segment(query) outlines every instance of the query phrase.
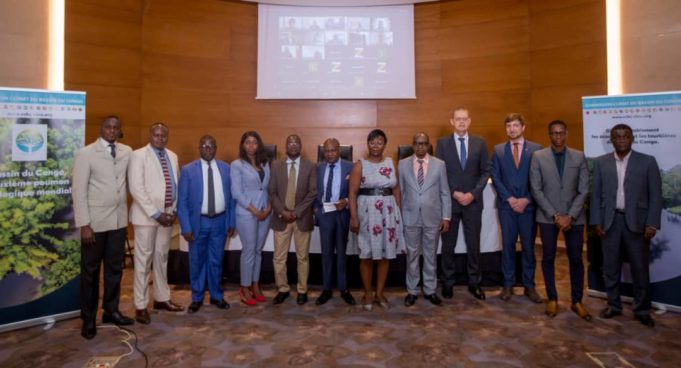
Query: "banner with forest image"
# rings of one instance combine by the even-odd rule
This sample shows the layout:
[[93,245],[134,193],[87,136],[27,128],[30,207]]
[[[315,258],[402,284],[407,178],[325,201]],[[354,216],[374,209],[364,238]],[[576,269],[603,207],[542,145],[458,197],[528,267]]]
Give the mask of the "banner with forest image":
[[0,327],[28,320],[41,323],[40,318],[79,311],[80,239],[74,224],[71,196],[71,172],[75,152],[84,145],[85,113],[85,93],[0,88],[0,296]]
[[[681,312],[681,222],[681,91],[669,92],[592,97],[582,97],[583,114],[584,148],[588,160],[613,151],[610,141],[610,128],[618,123],[624,123],[632,127],[634,135],[634,150],[654,156],[658,163],[662,180],[662,208],[661,228],[651,241],[650,264],[650,276],[652,301],[672,307]],[[603,291],[602,270],[602,258],[600,254],[600,243],[590,237],[589,262],[589,289]],[[626,264],[622,274],[623,281],[630,283],[630,276]],[[631,296],[631,284],[626,284],[622,294]]]

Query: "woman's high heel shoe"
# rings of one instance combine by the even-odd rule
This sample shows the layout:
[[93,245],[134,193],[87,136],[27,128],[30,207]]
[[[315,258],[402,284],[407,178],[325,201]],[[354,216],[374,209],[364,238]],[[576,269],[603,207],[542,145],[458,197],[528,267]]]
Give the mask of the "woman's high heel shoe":
[[255,306],[257,303],[255,299],[251,298],[250,299],[250,295],[244,295],[243,288],[239,290],[240,301],[243,303],[248,306]]
[[373,301],[368,301],[366,297],[362,297],[361,302],[362,308],[367,311],[372,311],[373,309]]
[[256,293],[254,288],[252,286],[249,288],[253,297],[257,302],[262,303],[266,301],[264,296],[260,290],[259,289],[259,293]]

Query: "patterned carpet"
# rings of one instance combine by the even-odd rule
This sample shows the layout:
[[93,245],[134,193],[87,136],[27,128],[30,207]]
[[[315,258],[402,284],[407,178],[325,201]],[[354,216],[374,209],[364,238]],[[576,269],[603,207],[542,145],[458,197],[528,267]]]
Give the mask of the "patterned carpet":
[[[147,354],[149,367],[279,367],[290,366],[313,367],[630,367],[681,367],[681,314],[668,313],[654,316],[657,326],[652,330],[634,320],[628,305],[623,316],[610,320],[596,318],[591,322],[582,321],[569,310],[569,304],[561,300],[558,316],[551,320],[543,314],[544,305],[532,303],[521,295],[523,288],[516,288],[516,296],[507,303],[498,299],[499,288],[487,288],[488,301],[478,302],[463,288],[455,287],[455,296],[441,307],[432,305],[421,297],[413,307],[403,307],[404,289],[391,289],[387,295],[393,307],[387,311],[376,307],[371,313],[345,304],[337,293],[326,306],[313,305],[319,289],[312,289],[310,302],[302,307],[295,304],[295,295],[280,306],[270,305],[275,292],[272,285],[264,285],[268,302],[256,307],[247,307],[237,302],[237,285],[226,283],[226,297],[233,307],[225,312],[207,304],[197,314],[153,312],[151,325],[134,324],[131,328],[139,337],[139,348]],[[131,351],[122,341],[127,334],[114,328],[99,327],[97,337],[89,342],[80,337],[80,319],[59,321],[52,329],[46,330],[39,326],[0,335],[0,367],[83,367],[92,356],[118,357]],[[124,278],[121,311],[133,315],[131,272],[127,269]],[[558,259],[559,295],[567,300],[569,294],[565,254],[561,253]],[[116,367],[144,367],[145,359],[136,351],[121,358]],[[584,303],[595,317],[605,303],[602,299],[587,297]],[[173,291],[173,301],[188,305],[190,292],[184,287]],[[538,289],[543,294],[541,271],[537,270]],[[362,292],[353,289],[353,293],[359,301]]]

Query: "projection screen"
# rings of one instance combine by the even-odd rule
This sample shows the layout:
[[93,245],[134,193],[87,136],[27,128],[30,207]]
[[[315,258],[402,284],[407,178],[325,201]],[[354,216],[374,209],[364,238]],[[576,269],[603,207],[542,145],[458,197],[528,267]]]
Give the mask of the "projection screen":
[[414,39],[413,24],[413,5],[356,7],[324,7],[280,6],[259,4],[258,29],[258,54],[257,99],[415,99]]

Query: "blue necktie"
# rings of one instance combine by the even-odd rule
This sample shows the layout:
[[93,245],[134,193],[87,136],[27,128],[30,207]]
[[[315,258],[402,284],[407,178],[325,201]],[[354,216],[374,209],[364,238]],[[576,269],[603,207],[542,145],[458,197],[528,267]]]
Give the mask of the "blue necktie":
[[465,142],[465,138],[458,138],[460,142],[460,160],[462,169],[466,169],[465,168],[467,157]]
[[326,185],[325,192],[325,197],[324,202],[330,202],[331,200],[332,194],[333,180],[333,176],[335,164],[330,164],[329,167],[329,172]]

